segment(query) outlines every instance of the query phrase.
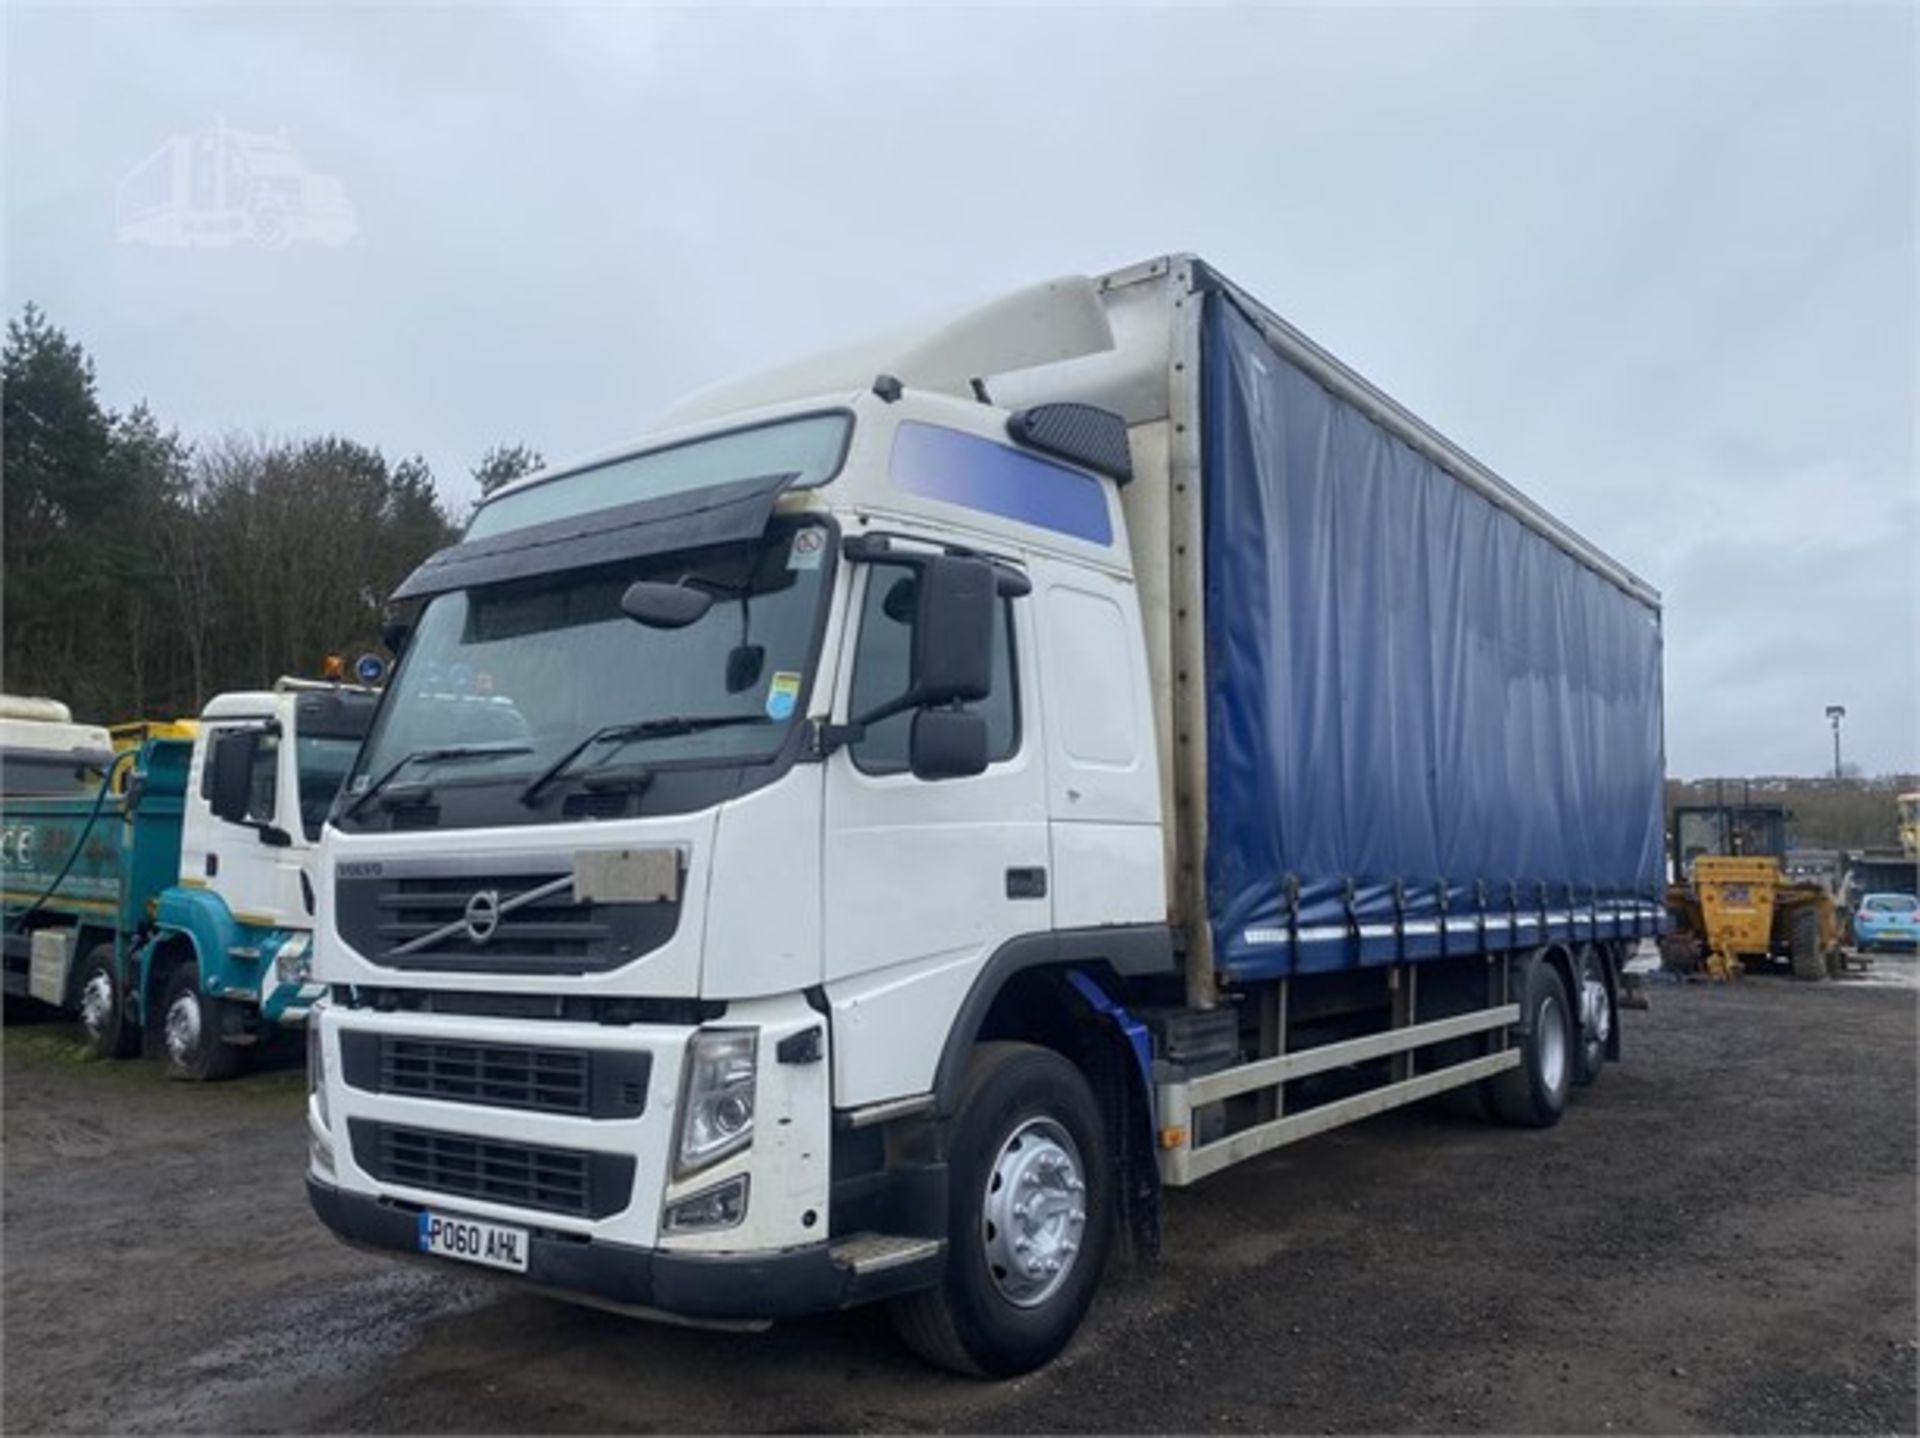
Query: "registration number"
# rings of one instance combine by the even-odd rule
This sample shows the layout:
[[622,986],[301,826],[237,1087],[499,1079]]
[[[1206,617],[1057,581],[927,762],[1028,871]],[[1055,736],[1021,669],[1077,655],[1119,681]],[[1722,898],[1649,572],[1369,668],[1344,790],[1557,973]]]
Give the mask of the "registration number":
[[524,1229],[425,1211],[418,1213],[417,1244],[420,1251],[511,1271],[526,1272],[528,1267],[528,1235]]

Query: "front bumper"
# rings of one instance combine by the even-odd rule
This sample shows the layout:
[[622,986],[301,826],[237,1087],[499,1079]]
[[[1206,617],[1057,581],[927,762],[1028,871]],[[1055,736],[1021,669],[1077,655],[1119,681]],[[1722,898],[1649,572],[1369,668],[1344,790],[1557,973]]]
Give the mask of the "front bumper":
[[[938,1265],[910,1264],[865,1273],[837,1262],[827,1242],[762,1254],[700,1254],[642,1248],[600,1240],[559,1237],[535,1231],[529,1233],[527,1283],[571,1296],[693,1320],[720,1322],[769,1321],[831,1311],[928,1285],[938,1274]],[[342,1240],[372,1247],[417,1254],[417,1208],[347,1191],[308,1176],[308,1197],[318,1217]],[[447,1268],[473,1274],[492,1273],[448,1260]]]

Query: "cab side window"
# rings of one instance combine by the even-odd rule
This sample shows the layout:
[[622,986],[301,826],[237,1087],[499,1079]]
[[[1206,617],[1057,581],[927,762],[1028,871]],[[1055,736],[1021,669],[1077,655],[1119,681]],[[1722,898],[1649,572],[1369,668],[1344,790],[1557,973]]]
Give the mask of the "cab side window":
[[[860,621],[851,687],[850,715],[858,715],[905,692],[909,685],[913,621],[913,570],[908,566],[881,562],[870,565]],[[1013,650],[1012,601],[1002,600],[1000,621],[995,628],[992,693],[972,707],[987,723],[989,763],[999,763],[1014,756],[1019,746],[1018,708]],[[849,747],[854,762],[865,773],[883,775],[907,772],[912,712],[907,710],[869,725],[863,738]]]
[[279,737],[270,732],[261,735],[254,751],[250,774],[248,808],[248,818],[250,822],[273,823],[277,812],[277,798],[279,755]]

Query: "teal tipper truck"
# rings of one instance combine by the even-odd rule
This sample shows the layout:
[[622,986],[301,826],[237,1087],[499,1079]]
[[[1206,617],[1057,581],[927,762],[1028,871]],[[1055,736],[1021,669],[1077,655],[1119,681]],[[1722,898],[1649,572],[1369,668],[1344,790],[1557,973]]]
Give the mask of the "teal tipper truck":
[[321,987],[309,981],[313,844],[374,709],[374,690],[282,678],[272,690],[222,695],[208,703],[196,738],[154,737],[113,758],[85,789],[67,782],[71,765],[49,782],[29,725],[9,724],[0,761],[0,877],[4,891],[4,990],[75,1014],[87,1047],[102,1058],[152,1054],[175,1078],[210,1081],[234,1072],[246,1050],[281,1028],[301,1026]]

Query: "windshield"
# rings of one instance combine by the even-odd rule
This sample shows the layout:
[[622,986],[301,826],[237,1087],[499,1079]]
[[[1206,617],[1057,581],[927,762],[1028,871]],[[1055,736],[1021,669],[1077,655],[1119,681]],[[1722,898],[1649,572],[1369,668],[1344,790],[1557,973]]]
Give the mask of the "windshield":
[[[417,756],[397,781],[434,787],[524,785],[599,730],[651,721],[698,720],[613,736],[587,746],[550,784],[558,792],[603,770],[765,762],[777,756],[802,709],[832,567],[831,531],[819,522],[776,522],[763,537],[748,542],[535,577],[437,596],[421,614],[346,791],[354,797],[411,754]],[[704,614],[679,628],[650,628],[627,616],[620,599],[635,581],[687,586],[713,596]],[[440,754],[479,746],[504,751],[480,756]],[[524,804],[492,817],[536,817]]]
[[72,756],[47,754],[28,751],[0,751],[0,794],[7,797],[38,796],[59,796],[91,794],[97,790],[102,776],[101,770]]

